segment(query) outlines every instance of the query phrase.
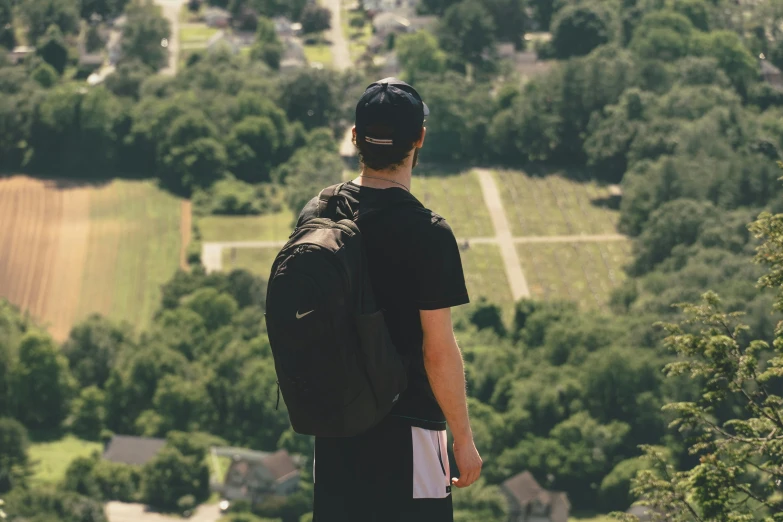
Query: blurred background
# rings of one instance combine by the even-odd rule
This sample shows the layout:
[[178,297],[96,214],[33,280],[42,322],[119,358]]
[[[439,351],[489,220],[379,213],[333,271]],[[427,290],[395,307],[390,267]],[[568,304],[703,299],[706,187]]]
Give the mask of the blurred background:
[[[425,205],[446,217],[458,238],[472,304],[455,310],[457,335],[464,353],[474,433],[485,463],[482,481],[454,495],[456,521],[604,522],[612,512],[629,512],[645,520],[771,520],[783,513],[781,439],[780,333],[777,348],[749,342],[776,340],[782,226],[761,212],[782,212],[780,161],[783,143],[783,0],[0,0],[0,499],[0,513],[13,521],[115,522],[173,520],[183,515],[205,522],[308,522],[312,515],[312,440],[292,433],[284,406],[275,409],[276,378],[263,318],[265,281],[301,207],[324,186],[356,176],[360,166],[349,137],[355,103],[369,82],[395,75],[413,84],[432,110],[420,166],[415,170],[412,191]],[[658,322],[678,323],[694,315],[707,326],[682,326],[693,338],[670,338]],[[689,312],[671,305],[698,302],[709,289],[721,296]]]

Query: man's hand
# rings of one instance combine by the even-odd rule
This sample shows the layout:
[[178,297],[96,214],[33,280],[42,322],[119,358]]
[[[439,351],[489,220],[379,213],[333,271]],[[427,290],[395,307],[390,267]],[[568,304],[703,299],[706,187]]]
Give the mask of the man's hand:
[[452,478],[452,484],[459,488],[464,488],[469,486],[479,478],[483,463],[478,451],[472,439],[466,439],[466,442],[455,441],[453,447],[454,454],[457,466],[460,472],[460,478]]

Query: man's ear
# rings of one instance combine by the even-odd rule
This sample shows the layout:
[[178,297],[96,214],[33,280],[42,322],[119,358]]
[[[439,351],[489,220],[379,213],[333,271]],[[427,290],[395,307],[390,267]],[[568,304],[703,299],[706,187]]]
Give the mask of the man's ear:
[[352,142],[355,147],[357,144],[357,137],[356,126],[352,127]]
[[422,148],[425,141],[426,135],[426,131],[427,131],[426,127],[423,127],[422,130],[420,138],[415,144],[415,148]]

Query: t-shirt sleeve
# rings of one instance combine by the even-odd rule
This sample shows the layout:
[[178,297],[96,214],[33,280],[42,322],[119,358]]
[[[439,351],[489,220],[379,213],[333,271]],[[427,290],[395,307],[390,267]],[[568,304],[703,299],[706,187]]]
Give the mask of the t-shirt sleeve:
[[317,217],[317,214],[319,198],[315,197],[305,205],[300,214],[296,224],[296,229],[302,225],[313,218]]
[[417,242],[417,251],[414,257],[414,264],[417,277],[417,305],[420,310],[434,310],[452,307],[468,303],[469,298],[466,286],[459,249],[456,239],[450,227],[443,218],[434,217],[432,223],[427,227],[422,229],[422,233]]

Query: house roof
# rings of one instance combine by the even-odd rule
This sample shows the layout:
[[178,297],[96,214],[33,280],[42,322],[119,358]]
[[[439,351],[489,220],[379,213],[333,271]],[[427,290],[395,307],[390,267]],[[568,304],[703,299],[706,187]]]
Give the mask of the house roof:
[[277,481],[286,478],[293,473],[297,471],[297,469],[292,459],[286,450],[282,449],[265,458],[263,462],[264,466],[270,471]]
[[562,492],[550,492],[541,487],[530,472],[525,471],[506,480],[502,485],[508,494],[514,498],[521,507],[525,507],[535,501],[551,507],[550,519],[554,522],[567,520],[570,504],[566,493]]
[[103,458],[112,462],[134,465],[143,465],[152,460],[165,445],[166,441],[162,439],[129,436],[115,435],[107,444],[103,453]]

